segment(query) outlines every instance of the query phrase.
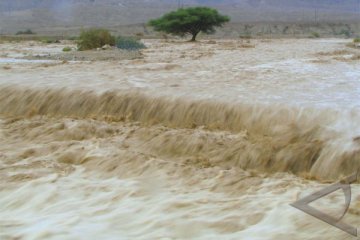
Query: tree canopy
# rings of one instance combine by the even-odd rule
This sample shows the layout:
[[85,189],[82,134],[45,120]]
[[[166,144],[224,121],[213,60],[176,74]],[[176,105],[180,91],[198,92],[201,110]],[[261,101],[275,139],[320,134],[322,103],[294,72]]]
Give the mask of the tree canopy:
[[182,36],[188,34],[192,34],[192,41],[196,41],[196,36],[201,32],[208,34],[215,33],[215,27],[221,27],[225,23],[230,21],[230,18],[228,16],[220,15],[216,9],[205,7],[192,7],[190,8],[181,8],[176,11],[171,12],[166,14],[160,18],[152,20],[149,23],[150,26],[154,27],[154,30]]

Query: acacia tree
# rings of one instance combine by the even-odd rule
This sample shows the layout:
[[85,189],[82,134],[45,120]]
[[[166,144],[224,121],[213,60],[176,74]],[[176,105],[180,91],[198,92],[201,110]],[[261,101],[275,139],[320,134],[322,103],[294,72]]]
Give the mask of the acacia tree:
[[188,34],[192,35],[191,41],[195,41],[198,34],[201,32],[208,34],[215,33],[215,27],[221,27],[225,23],[230,21],[230,18],[228,16],[220,15],[216,9],[205,7],[194,7],[192,8],[182,8],[172,12],[166,14],[160,18],[152,20],[149,23],[150,26],[154,27],[155,30],[181,36]]

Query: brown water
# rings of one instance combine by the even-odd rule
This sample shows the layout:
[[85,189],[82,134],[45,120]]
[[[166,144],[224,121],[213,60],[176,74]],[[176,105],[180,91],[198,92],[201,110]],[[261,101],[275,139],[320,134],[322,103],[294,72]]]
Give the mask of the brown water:
[[[278,239],[353,239],[349,235],[294,208],[289,204],[357,170],[360,166],[359,115],[356,101],[358,62],[332,59],[318,51],[332,52],[340,46],[341,41],[281,40],[273,42],[257,42],[255,49],[244,49],[240,43],[220,43],[193,50],[190,44],[171,49],[165,43],[155,55],[156,43],[148,42],[150,48],[144,52],[146,59],[126,62],[57,64],[46,66],[41,63],[12,63],[10,69],[1,69],[0,102],[0,239]],[[316,207],[336,215],[340,214],[344,199],[340,191],[314,203]],[[360,226],[360,186],[352,183],[353,196],[349,211],[344,221],[354,226]],[[203,60],[177,60],[176,55],[183,54],[184,48],[196,55],[208,51],[214,51],[212,56],[200,56]],[[306,62],[309,68],[297,66],[303,73],[289,69],[295,63],[287,59],[298,50],[297,63]],[[236,70],[242,59],[258,58],[257,66],[244,65]],[[230,58],[236,59],[219,70],[206,65],[218,63]],[[238,81],[238,76],[252,69],[258,76]],[[271,59],[284,61],[286,65],[262,65]],[[285,53],[273,52],[276,48],[289,50]],[[321,72],[310,69],[323,68],[333,72]],[[329,63],[319,63],[309,58],[318,58]],[[314,83],[313,77],[320,75],[320,82]],[[268,73],[263,72],[258,68],[270,68]],[[344,78],[329,78],[335,73]],[[270,82],[263,82],[267,73]],[[300,53],[299,46],[308,51]],[[298,78],[298,82],[286,79]]]

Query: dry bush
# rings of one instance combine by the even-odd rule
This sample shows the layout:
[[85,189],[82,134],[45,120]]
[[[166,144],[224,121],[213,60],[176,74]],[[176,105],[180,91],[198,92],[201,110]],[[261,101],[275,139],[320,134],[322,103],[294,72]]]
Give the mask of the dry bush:
[[86,31],[83,31],[80,36],[78,42],[78,50],[82,51],[85,50],[89,50],[103,47],[105,45],[115,46],[116,41],[115,37],[111,35],[109,31],[105,29],[98,29],[94,28]]
[[10,65],[6,65],[2,67],[4,68],[2,69],[6,70],[10,70],[12,67]]

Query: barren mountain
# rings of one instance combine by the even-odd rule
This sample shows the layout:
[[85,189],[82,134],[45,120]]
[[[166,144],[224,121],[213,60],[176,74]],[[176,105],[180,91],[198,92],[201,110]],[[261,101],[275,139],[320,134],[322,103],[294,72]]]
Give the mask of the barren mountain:
[[360,21],[360,0],[349,0],[345,1],[337,0],[294,0],[290,1],[286,0],[224,0],[222,1],[210,0],[95,0],[0,0],[0,31],[4,32],[13,31],[17,29],[50,27],[55,26],[112,26],[133,24],[146,22],[150,19],[160,16],[167,11],[175,9],[182,6],[191,6],[204,5],[216,7],[223,13],[231,16],[233,22],[300,22],[329,21],[333,22],[354,21]]

